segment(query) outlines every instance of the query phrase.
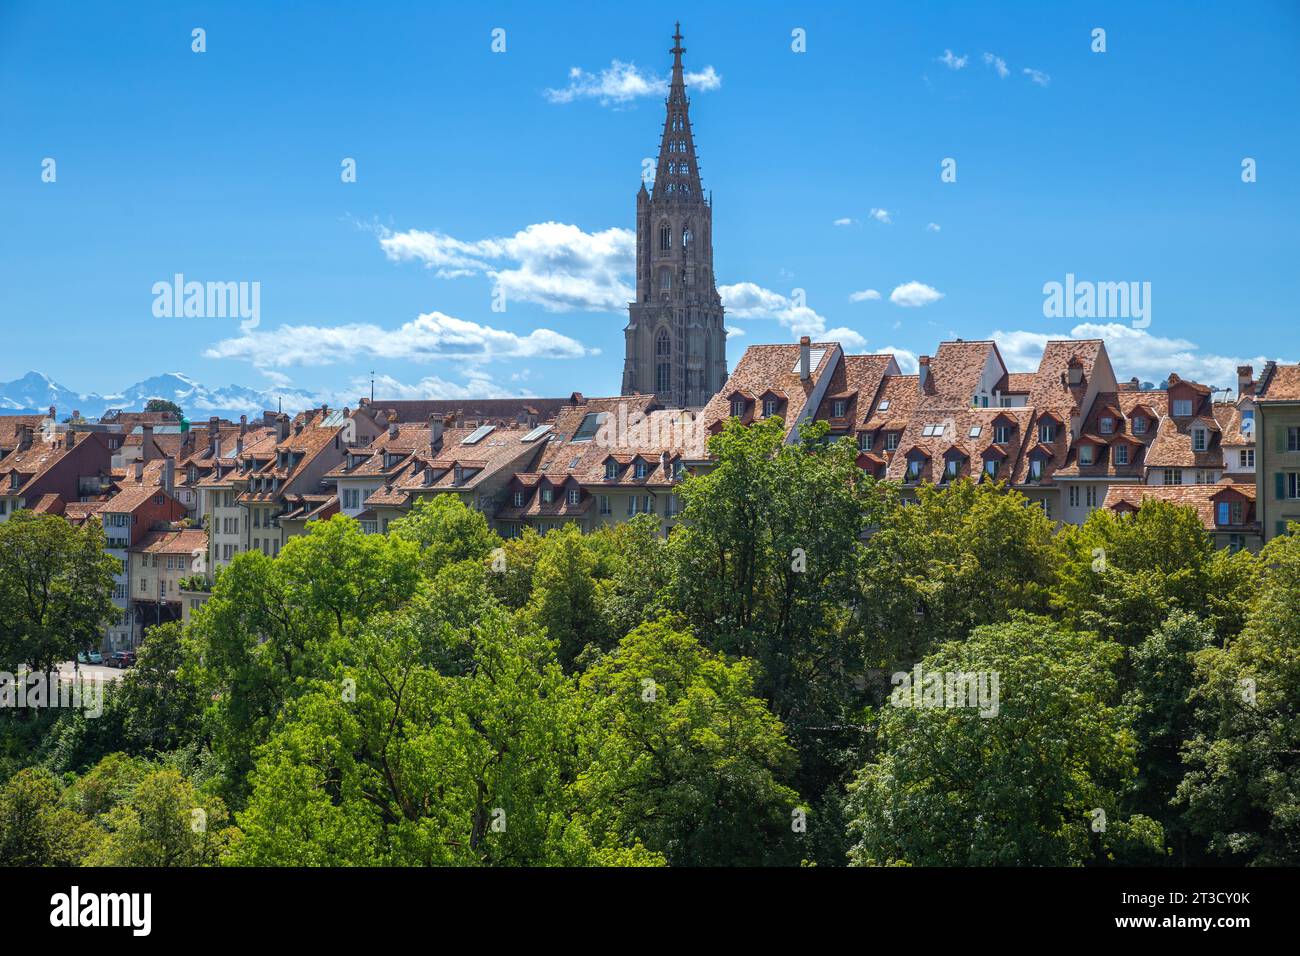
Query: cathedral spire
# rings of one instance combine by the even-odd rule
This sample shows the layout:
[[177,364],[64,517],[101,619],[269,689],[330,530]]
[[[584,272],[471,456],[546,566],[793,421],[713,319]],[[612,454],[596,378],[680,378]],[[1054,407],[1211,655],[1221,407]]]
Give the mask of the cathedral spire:
[[703,199],[689,115],[689,101],[686,95],[682,55],[686,52],[681,43],[683,38],[678,21],[673,37],[675,43],[670,52],[674,58],[670,86],[666,104],[666,115],[655,179],[655,197],[692,201]]

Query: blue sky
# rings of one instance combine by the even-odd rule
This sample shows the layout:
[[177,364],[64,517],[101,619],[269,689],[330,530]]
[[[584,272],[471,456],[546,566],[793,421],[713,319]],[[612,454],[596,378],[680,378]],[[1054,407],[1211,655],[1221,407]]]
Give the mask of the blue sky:
[[[0,6],[0,309],[4,327],[0,380],[35,368],[80,391],[110,391],[163,371],[179,371],[210,385],[291,386],[343,403],[359,396],[372,368],[389,397],[615,394],[620,384],[634,205],[643,160],[657,151],[674,13],[660,4],[184,3],[99,4],[9,1]],[[1078,13],[1047,3],[693,4],[682,13],[696,137],[705,187],[714,191],[715,269],[729,312],[731,364],[748,345],[834,331],[854,351],[896,348],[905,366],[945,338],[997,336],[1012,367],[1033,367],[1044,336],[1106,334],[1118,374],[1157,380],[1170,371],[1223,386],[1237,361],[1300,357],[1294,284],[1300,200],[1300,7],[1296,4],[1100,3]],[[232,318],[155,317],[153,285],[179,272],[188,280],[260,282],[260,324],[249,330]],[[1151,282],[1151,322],[1044,318],[1044,283],[1078,280]],[[940,182],[943,159],[957,160],[957,182]],[[1242,158],[1257,161],[1257,182],[1242,183]],[[341,183],[341,162],[356,159],[357,182]],[[206,30],[206,53],[191,51],[193,28]],[[1106,53],[1091,52],[1095,27],[1106,30]],[[491,51],[493,29],[505,29],[505,53]],[[806,53],[791,50],[794,29],[806,30]],[[42,182],[44,158],[55,159],[56,181]],[[506,289],[505,311],[493,311],[493,289]]]

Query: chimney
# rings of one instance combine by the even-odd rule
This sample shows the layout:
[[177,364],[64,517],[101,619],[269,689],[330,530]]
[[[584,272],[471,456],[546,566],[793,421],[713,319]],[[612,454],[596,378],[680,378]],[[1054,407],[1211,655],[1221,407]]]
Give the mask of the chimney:
[[439,448],[442,442],[442,436],[444,425],[444,421],[441,416],[436,413],[429,414],[430,450],[431,454],[436,455]]
[[919,388],[921,393],[925,394],[929,379],[930,371],[930,357],[926,355],[921,355],[918,361],[918,368]]
[[154,458],[153,425],[150,423],[146,423],[141,426],[142,430],[142,446],[141,461],[146,464]]
[[285,441],[289,435],[290,420],[287,414],[281,413],[276,418],[276,432],[278,441]]
[[811,375],[811,345],[809,336],[801,336],[799,343],[800,348],[799,369],[800,379],[806,381],[810,379]]
[[244,440],[242,436],[236,439],[235,458],[241,457],[243,452]]
[[142,483],[143,481],[144,461],[136,461],[134,463],[135,481]]
[[169,495],[174,494],[175,469],[175,462],[173,458],[169,457],[164,460],[163,483],[163,489]]
[[33,430],[31,425],[25,423],[20,426],[19,433],[19,449],[25,450],[31,447],[33,435]]
[[1253,385],[1253,367],[1249,365],[1245,365],[1237,367],[1238,385],[1238,398],[1240,399],[1250,392]]
[[66,448],[71,449],[75,446],[77,438],[76,432],[72,426],[70,426],[65,437],[65,442]]
[[388,416],[388,424],[387,429],[389,439],[395,439],[398,435],[399,430],[398,428],[397,415],[395,411],[391,411]]
[[246,434],[248,426],[247,415],[240,415],[239,423],[240,427],[239,434],[242,436]]
[[57,419],[57,410],[56,406],[52,405],[48,407],[48,416],[52,419]]

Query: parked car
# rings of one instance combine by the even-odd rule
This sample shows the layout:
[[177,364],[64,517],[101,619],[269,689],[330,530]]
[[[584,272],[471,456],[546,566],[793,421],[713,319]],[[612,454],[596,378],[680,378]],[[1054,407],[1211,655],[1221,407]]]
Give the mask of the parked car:
[[100,651],[92,649],[93,650],[77,652],[77,662],[84,664],[93,664],[97,665],[103,663],[103,657]]
[[124,669],[133,665],[136,660],[136,653],[132,650],[121,650],[113,653],[108,661],[109,665],[120,669]]

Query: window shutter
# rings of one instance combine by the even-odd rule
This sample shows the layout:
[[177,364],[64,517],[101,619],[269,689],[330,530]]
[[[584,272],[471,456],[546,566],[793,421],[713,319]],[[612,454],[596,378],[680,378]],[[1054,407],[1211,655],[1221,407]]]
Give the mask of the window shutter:
[[1280,520],[1276,522],[1276,535],[1283,535],[1287,533],[1287,524],[1286,520]]
[[1285,473],[1278,471],[1275,475],[1275,491],[1277,500],[1284,500],[1286,491],[1285,482]]
[[1275,430],[1276,438],[1276,449],[1278,452],[1285,453],[1287,449],[1287,429],[1285,425],[1278,425]]

